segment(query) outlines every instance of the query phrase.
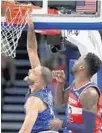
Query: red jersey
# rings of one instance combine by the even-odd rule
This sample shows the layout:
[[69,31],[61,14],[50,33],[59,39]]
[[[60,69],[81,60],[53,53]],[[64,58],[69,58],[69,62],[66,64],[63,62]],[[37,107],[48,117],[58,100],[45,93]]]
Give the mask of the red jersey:
[[[90,82],[80,88],[78,89],[74,89],[74,87],[71,87],[70,93],[69,94],[69,98],[67,108],[67,119],[68,121],[66,122],[73,124],[83,124],[82,108],[82,106],[80,102],[80,96],[84,90],[89,88],[90,87],[94,87],[97,91],[99,95],[99,98],[101,93],[100,91],[96,85],[94,83]],[[95,128],[94,133],[100,133],[101,117],[100,112],[101,108],[99,102],[97,105],[97,113],[96,124]],[[76,132],[72,132],[71,131],[69,132],[74,133]]]

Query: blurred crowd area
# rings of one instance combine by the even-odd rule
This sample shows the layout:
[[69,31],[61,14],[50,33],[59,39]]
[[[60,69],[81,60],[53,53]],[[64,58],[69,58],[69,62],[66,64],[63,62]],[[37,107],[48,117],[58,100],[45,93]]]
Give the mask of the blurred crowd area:
[[2,54],[1,57],[1,75],[2,79],[1,77],[2,81],[2,83],[1,81],[3,88],[8,87],[13,87],[15,84],[16,72],[15,59],[14,59],[10,57],[6,57],[6,56]]

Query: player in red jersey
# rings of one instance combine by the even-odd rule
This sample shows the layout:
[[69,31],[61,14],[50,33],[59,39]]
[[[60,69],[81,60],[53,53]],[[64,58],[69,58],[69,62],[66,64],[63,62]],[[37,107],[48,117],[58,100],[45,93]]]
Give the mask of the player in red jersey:
[[55,77],[59,83],[58,87],[56,89],[55,95],[55,99],[56,105],[60,106],[59,105],[67,103],[66,119],[64,120],[55,119],[51,121],[49,125],[51,129],[58,129],[63,127],[67,132],[74,133],[100,133],[101,120],[100,111],[99,99],[100,97],[100,91],[96,85],[92,82],[91,81],[92,76],[96,73],[97,73],[100,68],[102,63],[100,59],[94,54],[92,53],[88,53],[86,56],[82,56],[77,60],[72,68],[72,72],[75,78],[75,79],[70,87],[66,90],[65,91],[62,89],[64,84],[65,76],[63,71],[54,71]]

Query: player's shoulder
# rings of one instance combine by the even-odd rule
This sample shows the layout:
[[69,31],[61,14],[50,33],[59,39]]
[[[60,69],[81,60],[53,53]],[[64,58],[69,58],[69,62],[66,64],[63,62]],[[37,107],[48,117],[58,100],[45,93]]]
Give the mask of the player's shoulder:
[[82,96],[90,97],[93,98],[99,95],[98,94],[98,93],[95,87],[89,87],[82,92]]
[[41,101],[39,97],[34,96],[30,96],[27,101],[29,103],[39,103]]
[[85,89],[82,93],[80,97],[81,104],[85,106],[88,106],[88,108],[92,106],[97,104],[99,97],[97,90],[93,87],[88,87],[90,88]]
[[31,96],[27,99],[26,104],[26,106],[30,107],[31,106],[36,108],[40,108],[39,107],[41,103],[41,99],[37,97],[33,96]]

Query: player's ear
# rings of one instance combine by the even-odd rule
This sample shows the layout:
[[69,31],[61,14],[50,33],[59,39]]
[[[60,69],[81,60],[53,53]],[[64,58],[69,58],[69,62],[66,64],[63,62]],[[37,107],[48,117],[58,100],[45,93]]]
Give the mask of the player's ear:
[[82,70],[85,68],[84,65],[82,65],[79,67],[81,71]]

